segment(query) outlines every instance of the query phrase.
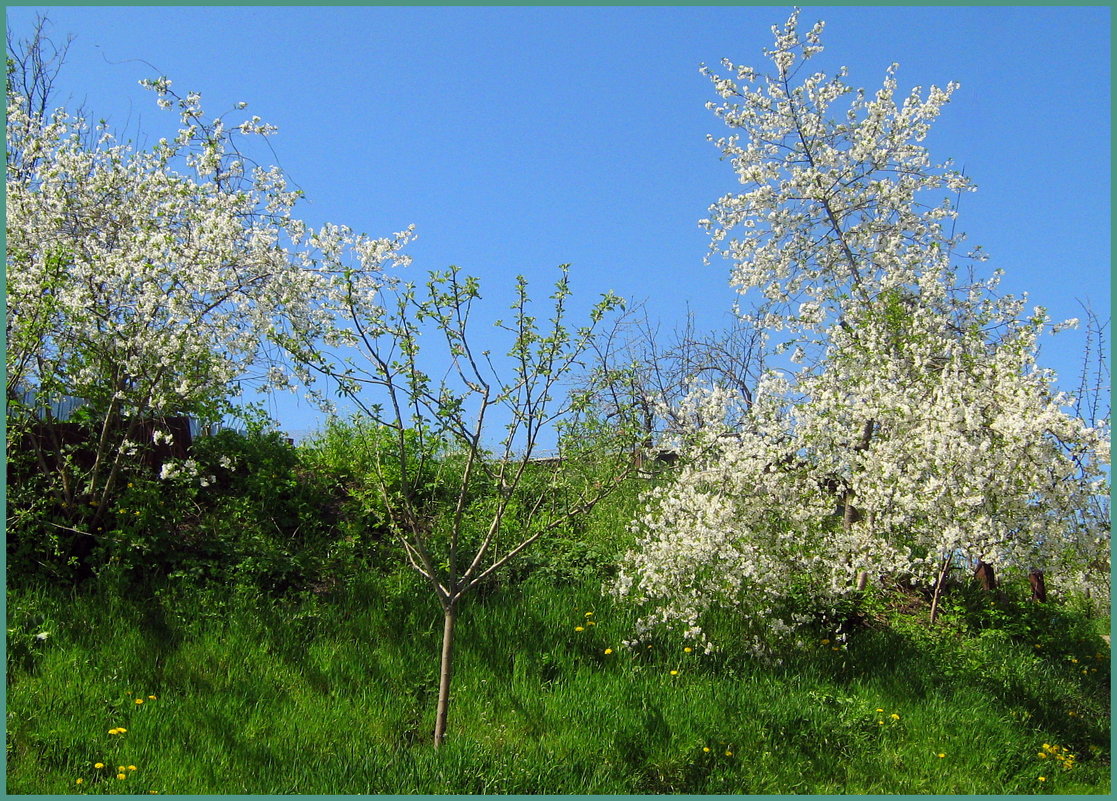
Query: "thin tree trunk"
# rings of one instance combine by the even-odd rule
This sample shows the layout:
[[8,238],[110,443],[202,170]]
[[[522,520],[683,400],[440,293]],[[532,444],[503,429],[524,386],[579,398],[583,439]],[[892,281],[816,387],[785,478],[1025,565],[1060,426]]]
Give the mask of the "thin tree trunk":
[[946,574],[951,561],[951,556],[949,553],[944,559],[934,590],[930,614],[930,622],[933,626],[937,619],[938,605],[941,595]]
[[440,666],[440,677],[434,736],[434,745],[437,749],[442,743],[445,737],[452,670],[452,662],[454,631],[457,613],[457,601],[450,601],[444,608],[444,626]]

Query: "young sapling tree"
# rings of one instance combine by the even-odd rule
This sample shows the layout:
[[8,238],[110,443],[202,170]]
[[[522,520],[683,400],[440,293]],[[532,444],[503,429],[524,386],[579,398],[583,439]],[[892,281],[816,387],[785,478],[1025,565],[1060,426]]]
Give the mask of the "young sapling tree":
[[[617,425],[596,433],[591,453],[579,441],[584,419],[580,412],[590,392],[567,392],[563,385],[583,365],[599,328],[621,300],[609,293],[594,306],[585,326],[569,327],[569,276],[564,265],[552,296],[552,316],[543,324],[533,315],[524,278],[517,278],[511,318],[495,323],[511,340],[503,359],[477,347],[473,321],[475,301],[480,298],[478,281],[455,268],[431,274],[424,287],[396,281],[384,282],[373,295],[356,288],[347,296],[350,355],[334,356],[311,341],[287,340],[289,349],[304,368],[336,382],[339,393],[351,400],[362,418],[380,431],[370,480],[403,559],[425,581],[443,609],[443,625],[433,743],[441,746],[447,730],[456,625],[463,599],[541,537],[586,512],[615,489],[630,470],[631,426]],[[541,437],[556,431],[560,434],[558,458],[538,459]],[[432,499],[431,484],[437,487],[441,502]]]

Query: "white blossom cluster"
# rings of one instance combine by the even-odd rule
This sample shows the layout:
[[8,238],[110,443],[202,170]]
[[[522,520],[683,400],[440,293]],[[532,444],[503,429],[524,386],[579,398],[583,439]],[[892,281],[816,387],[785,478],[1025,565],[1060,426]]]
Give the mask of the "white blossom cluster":
[[[235,391],[235,381],[284,339],[339,341],[347,336],[333,314],[353,295],[367,296],[386,279],[384,267],[406,261],[401,251],[412,230],[377,240],[331,224],[315,231],[292,215],[301,192],[290,188],[280,169],[255,165],[241,153],[243,137],[268,136],[276,130],[253,117],[232,126],[221,117],[206,119],[197,93],[178,98],[167,79],[142,82],[156,94],[159,106],[178,110],[179,131],[144,151],[116,141],[104,123],[95,126],[60,109],[45,119],[29,111],[27,99],[9,91],[7,111],[7,363],[9,384],[37,390],[39,397],[67,395],[132,414],[154,411],[188,412]],[[285,373],[268,372],[271,383],[288,384]]]
[[[1052,326],[1041,308],[1024,317],[1025,300],[997,294],[998,273],[987,281],[963,280],[951,257],[959,240],[942,229],[955,215],[949,198],[923,206],[926,193],[972,189],[967,180],[943,167],[933,167],[920,143],[953,87],[895,101],[895,65],[873,99],[819,73],[792,88],[791,78],[820,47],[821,23],[800,39],[796,12],[776,36],[774,77],[728,64],[736,78],[711,77],[724,102],[713,110],[742,135],[717,141],[749,191],[718,200],[707,223],[714,243],[733,263],[732,282],[741,293],[760,292],[772,328],[784,331],[802,365],[794,375],[765,374],[749,408],[719,388],[695,389],[678,419],[704,421],[679,437],[683,466],[672,484],[653,490],[635,526],[639,541],[626,558],[615,590],[648,606],[641,629],[668,624],[705,643],[701,620],[708,609],[740,609],[757,646],[792,631],[811,617],[789,602],[792,593],[807,593],[822,612],[856,589],[859,576],[901,575],[932,582],[944,559],[982,560],[1004,570],[1050,569],[1080,575],[1085,564],[1108,567],[1109,525],[1107,505],[1108,421],[1091,425],[1065,412],[1069,399],[1052,390],[1053,374],[1036,366],[1037,337]],[[848,112],[840,115],[832,104],[852,94]],[[816,360],[803,360],[804,345],[821,353]]]

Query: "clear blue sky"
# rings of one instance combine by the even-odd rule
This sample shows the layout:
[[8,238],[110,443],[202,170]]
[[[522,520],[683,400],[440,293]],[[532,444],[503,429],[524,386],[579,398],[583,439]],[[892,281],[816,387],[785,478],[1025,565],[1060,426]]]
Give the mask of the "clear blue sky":
[[[28,34],[36,12],[48,14],[55,39],[76,35],[58,85],[58,100],[106,118],[132,136],[154,140],[174,129],[175,115],[158,111],[138,80],[161,72],[181,91],[199,90],[208,110],[216,114],[240,100],[281,131],[272,140],[280,164],[309,195],[301,214],[311,223],[336,222],[379,236],[416,224],[419,238],[409,249],[418,271],[456,264],[479,277],[493,318],[505,311],[513,276],[524,272],[544,296],[557,264],[571,263],[573,288],[584,309],[606,289],[647,303],[666,331],[683,321],[688,304],[703,326],[719,326],[734,299],[725,266],[703,266],[708,241],[695,223],[719,195],[738,188],[732,172],[705,137],[723,131],[704,105],[714,94],[697,67],[726,57],[761,68],[772,24],[784,22],[790,7],[517,8],[71,7],[8,7],[7,23],[17,36]],[[900,88],[957,80],[961,85],[928,141],[935,159],[954,158],[981,188],[962,199],[960,227],[1006,271],[1005,290],[1027,292],[1057,318],[1081,316],[1077,300],[1088,300],[1105,320],[1110,308],[1110,10],[1102,7],[808,7],[801,23],[827,20],[821,68],[850,67],[849,83],[874,90],[891,60],[900,62]],[[1041,362],[1058,370],[1065,389],[1075,387],[1083,341],[1081,332],[1046,339]],[[318,412],[290,397],[274,402],[272,411],[292,434],[315,428]]]

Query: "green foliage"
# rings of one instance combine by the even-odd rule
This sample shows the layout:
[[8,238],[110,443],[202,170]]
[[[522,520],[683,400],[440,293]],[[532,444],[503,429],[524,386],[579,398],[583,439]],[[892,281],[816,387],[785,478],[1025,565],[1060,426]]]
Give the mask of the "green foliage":
[[512,567],[508,580],[515,582],[530,576],[557,584],[607,579],[615,574],[620,559],[633,542],[628,526],[640,507],[641,497],[648,488],[649,482],[639,478],[627,478],[615,492],[596,504],[592,509],[559,528],[550,536],[540,542]]

